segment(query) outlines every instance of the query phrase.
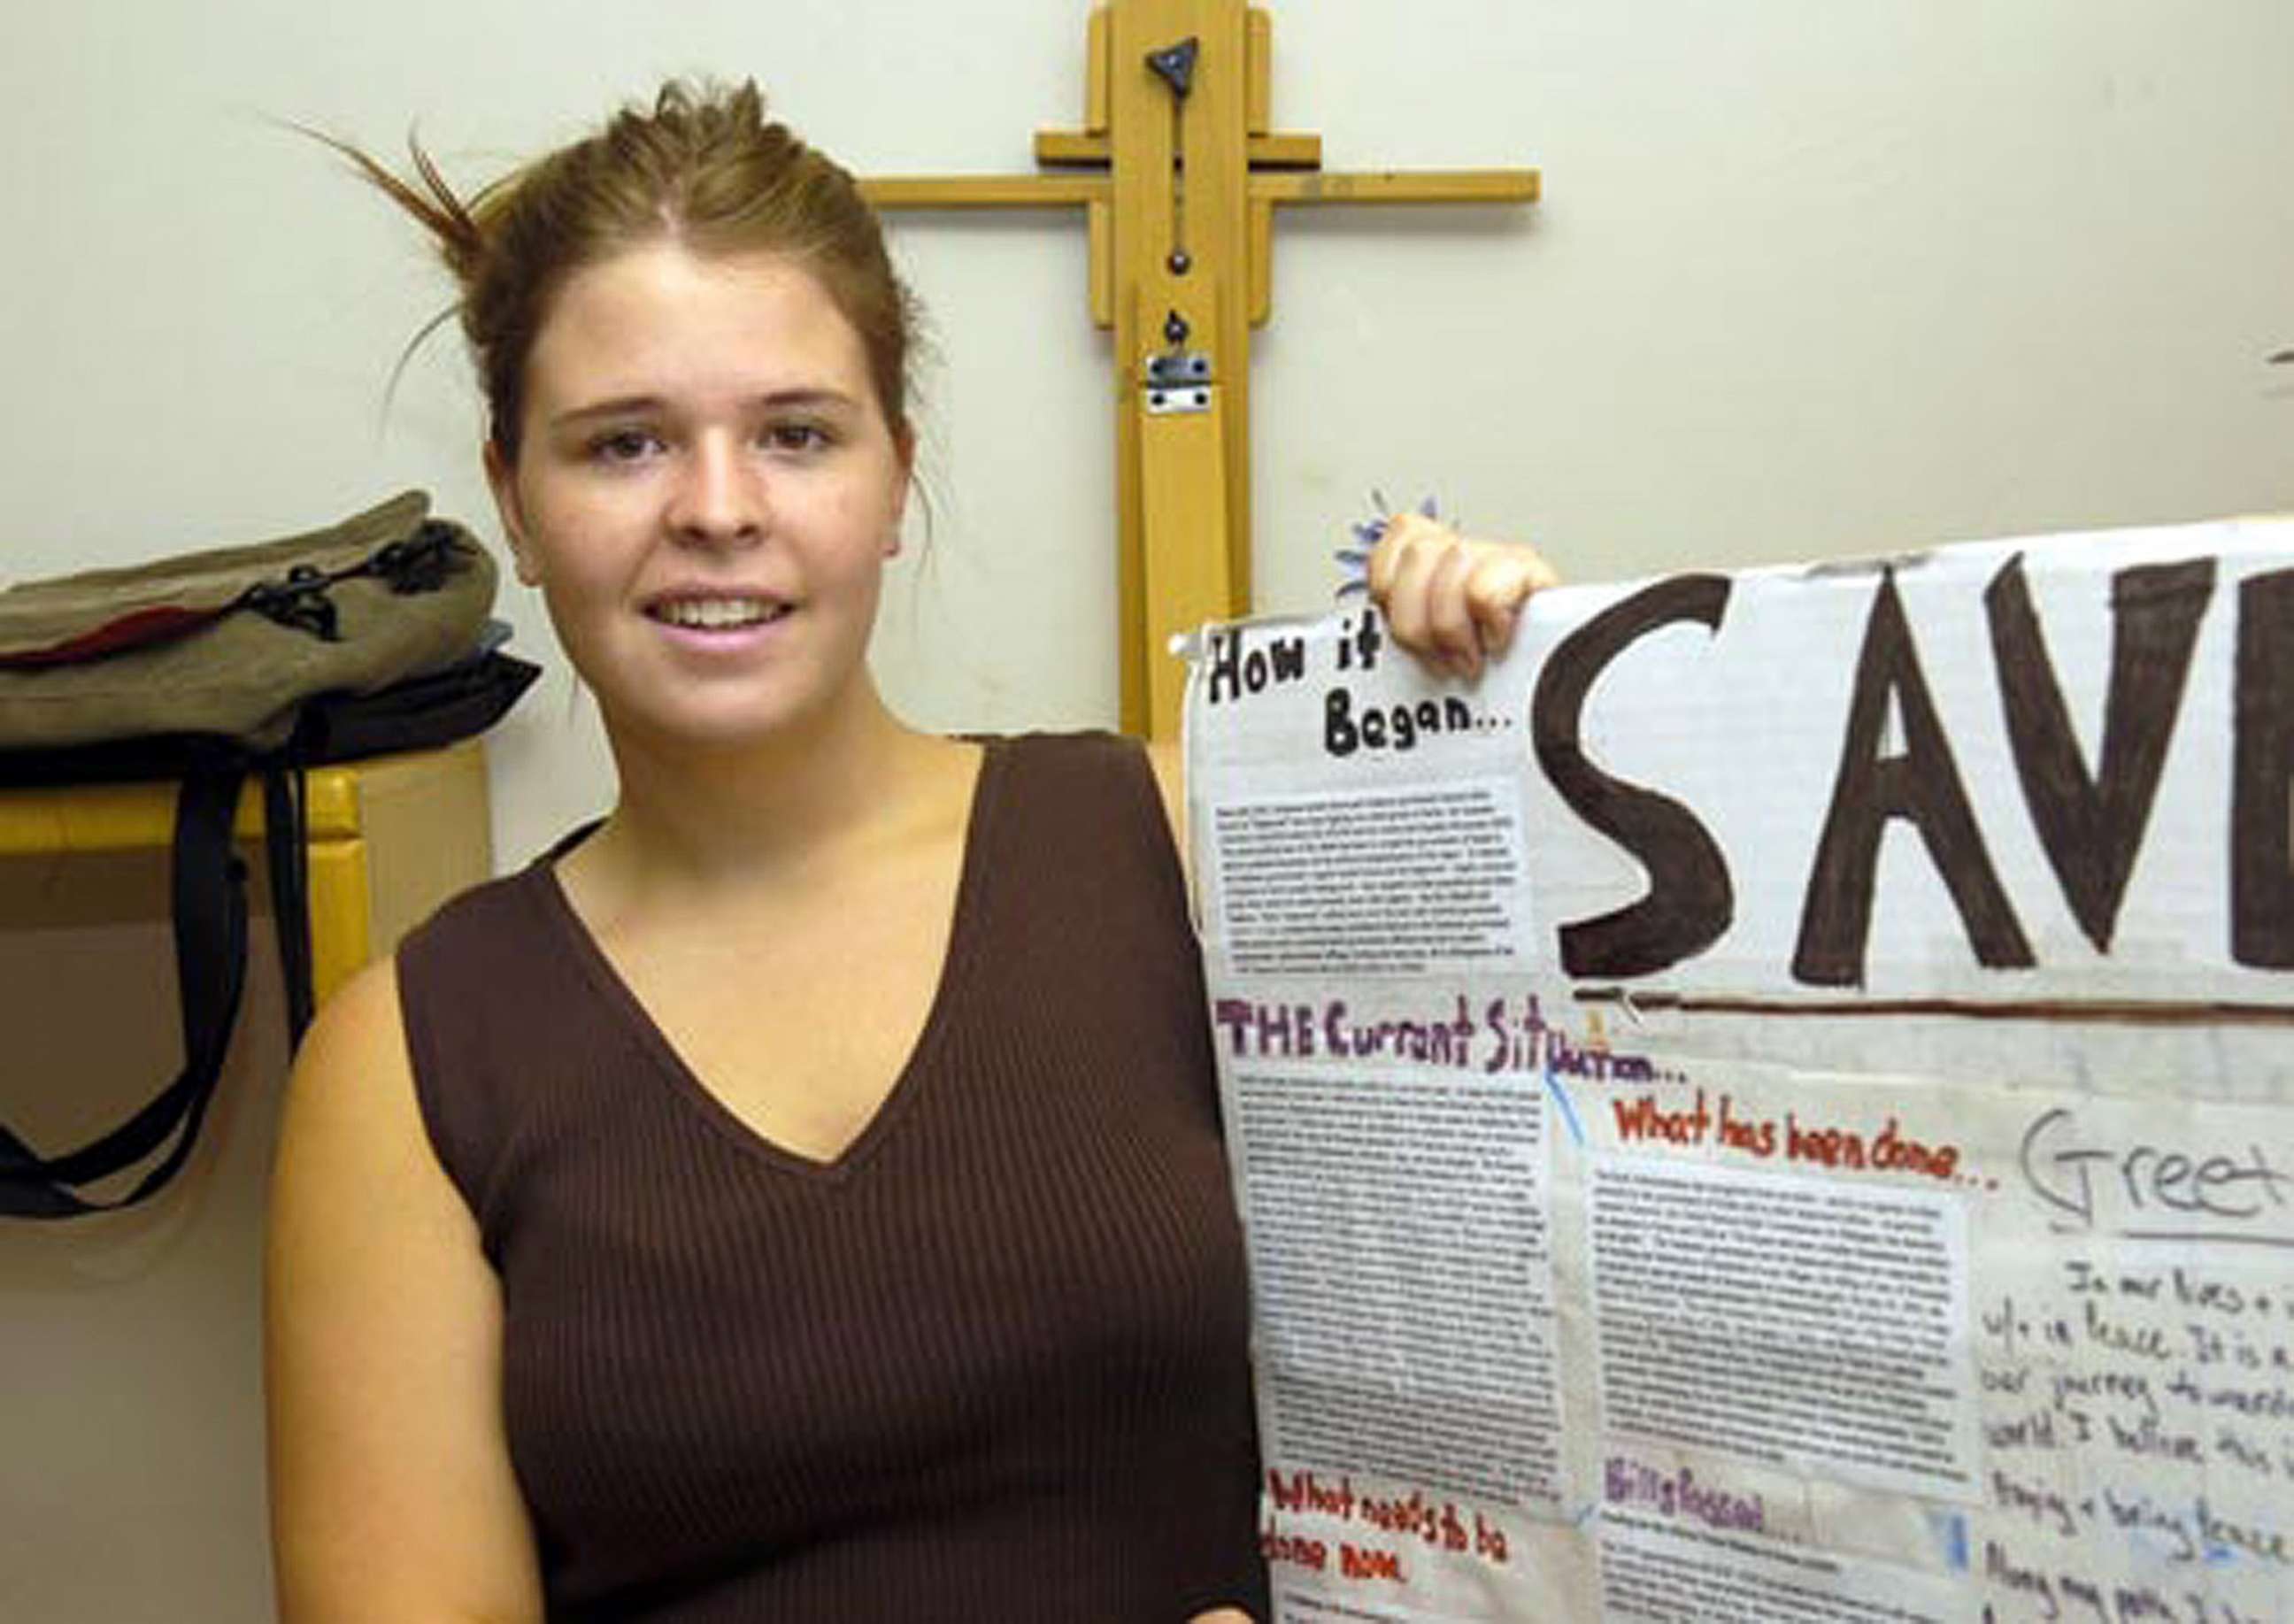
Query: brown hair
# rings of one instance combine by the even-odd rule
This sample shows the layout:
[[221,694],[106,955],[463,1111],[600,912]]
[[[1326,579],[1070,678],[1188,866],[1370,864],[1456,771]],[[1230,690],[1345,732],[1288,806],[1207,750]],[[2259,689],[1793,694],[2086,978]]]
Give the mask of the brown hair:
[[574,272],[647,242],[676,241],[704,256],[767,252],[785,256],[812,273],[861,339],[881,409],[896,438],[910,440],[907,373],[916,320],[914,301],[891,266],[877,221],[847,172],[765,114],[764,98],[752,80],[729,88],[671,81],[662,85],[650,109],[631,103],[594,133],[464,197],[455,191],[416,139],[409,139],[415,179],[403,177],[350,142],[320,135],[427,230],[462,290],[457,310],[490,408],[490,437],[506,461],[517,459],[526,362],[557,293]]

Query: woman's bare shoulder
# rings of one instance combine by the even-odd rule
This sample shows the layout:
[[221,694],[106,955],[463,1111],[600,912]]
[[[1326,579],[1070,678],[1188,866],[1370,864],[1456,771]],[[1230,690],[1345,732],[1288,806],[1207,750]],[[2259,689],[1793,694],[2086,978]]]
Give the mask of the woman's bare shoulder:
[[322,1006],[293,1068],[273,1173],[265,1287],[266,1382],[275,1565],[283,1618],[540,1616],[536,1560],[502,1437],[498,1399],[500,1315],[498,1290],[470,1213],[438,1164],[424,1132],[403,1031],[395,966],[386,960],[361,971]]
[[271,1246],[274,1264],[310,1246],[329,1253],[361,1250],[369,1236],[433,1242],[451,1252],[469,1246],[469,1215],[432,1152],[422,1123],[403,1032],[395,966],[386,958],[359,971],[323,1003],[298,1053],[289,1083],[273,1170]]

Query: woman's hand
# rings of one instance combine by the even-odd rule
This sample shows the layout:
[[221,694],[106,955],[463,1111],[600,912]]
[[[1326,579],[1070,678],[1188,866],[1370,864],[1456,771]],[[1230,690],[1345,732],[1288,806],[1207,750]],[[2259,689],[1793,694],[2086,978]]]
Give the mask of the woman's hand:
[[1526,545],[1471,539],[1420,514],[1405,513],[1393,517],[1369,556],[1368,591],[1383,613],[1395,641],[1429,665],[1461,677],[1476,677],[1487,660],[1501,654],[1509,644],[1521,606],[1534,592],[1558,582],[1558,575],[1535,550]]

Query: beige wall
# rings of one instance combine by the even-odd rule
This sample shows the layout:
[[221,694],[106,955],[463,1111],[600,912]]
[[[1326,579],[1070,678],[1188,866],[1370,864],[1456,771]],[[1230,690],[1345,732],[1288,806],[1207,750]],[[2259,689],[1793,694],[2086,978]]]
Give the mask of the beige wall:
[[[1542,165],[1550,200],[1518,220],[1455,211],[1286,215],[1254,377],[1261,607],[1311,608],[1331,585],[1330,549],[1376,486],[1398,500],[1433,491],[1473,526],[1534,536],[1579,579],[1900,547],[1955,537],[2294,507],[2294,372],[2264,358],[2294,344],[2293,10],[2280,0],[1421,0],[1276,4],[1276,122],[1322,133],[1330,167]],[[673,6],[425,0],[354,9],[287,0],[98,0],[15,11],[0,64],[0,348],[11,363],[0,405],[0,576],[26,576],[301,526],[411,483],[492,533],[474,459],[476,409],[451,339],[421,349],[386,406],[392,361],[445,292],[403,227],[274,119],[303,119],[386,147],[414,120],[455,175],[476,179],[672,69],[756,75],[799,126],[863,172],[1022,167],[1031,131],[1078,115],[1081,0],[996,0],[939,10],[855,0],[696,0]],[[53,1438],[49,1462],[14,1446],[0,1466],[0,1618],[231,1620],[260,1615],[252,1271],[276,1011],[259,1008],[198,1182],[158,1218],[36,1236],[0,1230],[0,1430]],[[895,584],[877,654],[886,687],[919,721],[982,728],[1107,720],[1113,713],[1108,350],[1085,318],[1081,231],[1067,219],[903,220],[895,248],[934,313],[940,362],[924,376],[927,467],[940,515],[927,564]],[[45,1124],[44,1090],[121,1098],[163,1061],[167,1030],[115,1037],[119,986],[150,1003],[165,968],[151,927],[66,919],[35,931],[24,890],[0,886],[0,995],[20,1041],[0,1065],[0,1116]],[[609,794],[590,719],[557,670],[496,742],[497,849],[516,863]],[[60,997],[45,979],[69,944],[128,955]],[[537,612],[508,603],[529,651],[547,646]],[[53,874],[33,895],[82,895]]]
[[[261,905],[240,1027],[199,1151],[169,1193],[135,1212],[56,1225],[0,1220],[0,1620],[29,1624],[232,1624],[269,1617],[259,1398],[259,1263],[263,1194],[287,1044],[266,904]],[[0,860],[0,1110],[12,1128],[45,1148],[77,1144],[124,1118],[174,1075],[178,1062],[167,924],[151,908],[167,886],[164,860],[157,857]]]

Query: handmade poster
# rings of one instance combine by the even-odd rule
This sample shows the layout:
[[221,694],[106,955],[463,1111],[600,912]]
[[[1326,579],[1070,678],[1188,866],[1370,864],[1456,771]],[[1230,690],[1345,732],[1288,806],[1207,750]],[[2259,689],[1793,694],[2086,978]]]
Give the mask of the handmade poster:
[[1965,546],[1888,559],[1559,589],[1534,600],[1507,656],[1473,683],[1435,678],[1394,649],[1372,611],[1207,629],[1195,641],[1187,720],[1191,844],[1235,1181],[1251,1247],[1265,1476],[1261,1527],[1281,1620],[2257,1621],[2294,1618],[2294,523],[2253,521]]

